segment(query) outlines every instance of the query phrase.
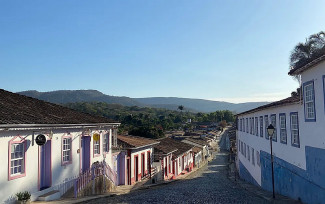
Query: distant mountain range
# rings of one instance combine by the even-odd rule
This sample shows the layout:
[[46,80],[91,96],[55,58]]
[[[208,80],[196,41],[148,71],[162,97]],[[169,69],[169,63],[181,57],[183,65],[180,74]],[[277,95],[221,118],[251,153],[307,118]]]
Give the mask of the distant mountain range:
[[173,97],[160,97],[138,98],[123,97],[117,96],[112,96],[104,94],[96,90],[62,90],[46,92],[39,92],[35,90],[19,92],[17,93],[28,96],[53,103],[62,104],[80,102],[104,102],[110,104],[120,104],[126,106],[152,107],[159,108],[163,108],[171,110],[177,110],[179,105],[183,105],[185,110],[185,111],[198,112],[213,112],[217,110],[229,110],[238,113],[252,109],[270,102],[255,102],[241,103],[237,104],[226,102],[215,101],[200,99],[183,98]]

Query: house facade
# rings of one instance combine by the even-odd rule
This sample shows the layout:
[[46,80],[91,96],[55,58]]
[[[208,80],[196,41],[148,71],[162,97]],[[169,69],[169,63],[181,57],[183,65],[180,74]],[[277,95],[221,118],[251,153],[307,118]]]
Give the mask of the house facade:
[[164,180],[168,180],[174,177],[175,177],[176,168],[174,163],[173,162],[172,157],[173,159],[173,153],[177,152],[177,148],[172,145],[168,144],[164,142],[164,139],[160,140],[158,140],[160,143],[154,146],[154,166],[157,167],[158,173],[157,171],[157,176],[156,176],[158,181]]
[[193,159],[194,167],[200,168],[201,164],[203,161],[203,156],[202,149],[196,146],[194,147],[193,148]]
[[188,144],[169,138],[165,138],[163,139],[159,139],[159,147],[158,151],[162,151],[162,149],[166,149],[164,151],[170,153],[163,155],[165,154],[159,154],[159,152],[155,153],[158,157],[155,163],[155,164],[160,171],[159,173],[162,175],[157,177],[166,180],[170,179],[174,179],[181,174],[185,174],[193,170],[194,165],[193,160],[193,145]]
[[205,139],[197,138],[198,139],[191,138],[187,138],[183,140],[182,141],[182,142],[201,148],[203,156],[204,161],[205,160],[209,157],[210,153],[209,148],[209,143],[204,140]]
[[160,143],[152,139],[134,136],[126,136],[118,135],[117,140],[117,145],[122,149],[126,151],[126,154],[124,156],[120,156],[119,162],[121,167],[118,173],[118,177],[120,178],[120,185],[131,185],[143,179],[151,176],[151,172],[153,160],[153,151],[154,153],[153,145]]
[[74,179],[81,173],[89,169],[92,163],[105,160],[110,166],[112,161],[111,152],[111,148],[112,134],[120,123],[115,123],[105,118],[95,117],[88,114],[84,114],[61,106],[13,93],[4,90],[0,90],[0,149],[1,155],[0,160],[3,164],[0,168],[0,184],[0,203],[10,203],[16,200],[15,194],[19,192],[26,191],[30,192],[32,201],[37,200],[41,195],[48,194],[51,199],[55,199],[60,197],[68,190],[73,187]]
[[237,135],[237,163],[239,170],[240,176],[246,180],[267,190],[272,191],[272,179],[270,153],[270,140],[266,128],[270,123],[275,127],[275,131],[272,140],[274,163],[275,192],[304,202],[313,203],[323,203],[325,199],[325,107],[325,56],[324,56],[298,69],[292,70],[288,73],[293,76],[301,77],[301,91],[286,99],[269,104],[238,114]]

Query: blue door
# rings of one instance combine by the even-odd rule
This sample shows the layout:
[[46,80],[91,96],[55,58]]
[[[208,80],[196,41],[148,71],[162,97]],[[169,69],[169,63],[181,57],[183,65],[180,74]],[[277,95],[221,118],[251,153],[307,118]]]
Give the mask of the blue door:
[[87,171],[90,167],[90,138],[92,137],[87,136],[86,137],[82,137],[81,146],[82,144],[82,172],[83,172]]
[[40,190],[42,190],[51,187],[51,183],[52,181],[51,176],[52,171],[51,170],[51,140],[48,140],[44,145],[40,147]]

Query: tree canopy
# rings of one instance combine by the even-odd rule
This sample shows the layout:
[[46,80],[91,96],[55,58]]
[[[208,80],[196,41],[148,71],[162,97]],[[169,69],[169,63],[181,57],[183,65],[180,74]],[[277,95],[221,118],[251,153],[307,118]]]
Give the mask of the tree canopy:
[[234,122],[235,118],[232,112],[227,110],[208,113],[200,113],[182,112],[156,108],[131,106],[124,106],[116,104],[109,104],[102,102],[78,102],[76,103],[70,103],[65,105],[68,107],[80,111],[96,115],[107,117],[117,121],[121,122],[121,126],[119,128],[120,133],[127,132],[130,134],[151,138],[156,138],[163,137],[165,131],[173,130],[177,130],[181,128],[188,129],[192,129],[193,123],[186,124],[187,119],[191,119],[194,122],[212,122],[217,124],[221,121],[229,122]]
[[295,69],[301,67],[314,60],[323,55],[325,55],[325,31],[320,32],[312,35],[308,37],[304,43],[300,42],[295,47],[292,51],[290,57],[290,70]]

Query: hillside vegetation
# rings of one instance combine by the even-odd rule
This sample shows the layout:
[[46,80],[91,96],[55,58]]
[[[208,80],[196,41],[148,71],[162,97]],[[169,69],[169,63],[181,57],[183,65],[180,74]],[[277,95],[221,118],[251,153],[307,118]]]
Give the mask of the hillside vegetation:
[[87,113],[107,117],[122,123],[119,129],[120,133],[127,132],[130,134],[140,136],[152,138],[158,138],[164,136],[165,131],[181,129],[193,129],[193,124],[186,124],[187,119],[190,119],[194,122],[213,122],[218,123],[222,121],[225,122],[232,122],[236,119],[231,111],[218,111],[210,113],[195,113],[179,111],[175,111],[164,109],[132,106],[130,107],[117,104],[109,104],[101,102],[79,102],[75,103],[64,104],[70,108]]

